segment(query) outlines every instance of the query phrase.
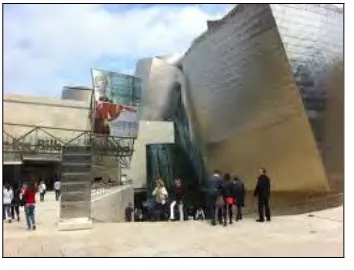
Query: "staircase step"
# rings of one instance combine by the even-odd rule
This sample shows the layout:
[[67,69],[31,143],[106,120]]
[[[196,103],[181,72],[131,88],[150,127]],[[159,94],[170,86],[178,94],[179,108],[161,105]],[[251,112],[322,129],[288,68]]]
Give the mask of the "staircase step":
[[91,163],[63,163],[62,166],[62,172],[67,173],[71,173],[80,172],[87,173],[91,172],[92,167]]

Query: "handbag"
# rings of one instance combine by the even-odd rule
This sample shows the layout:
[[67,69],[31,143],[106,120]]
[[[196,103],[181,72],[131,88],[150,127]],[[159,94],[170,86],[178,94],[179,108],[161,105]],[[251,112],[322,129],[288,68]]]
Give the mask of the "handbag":
[[22,194],[22,198],[20,200],[20,206],[25,206],[27,200],[27,196],[23,195]]
[[233,197],[228,197],[226,198],[225,199],[225,203],[229,205],[233,205],[234,201]]

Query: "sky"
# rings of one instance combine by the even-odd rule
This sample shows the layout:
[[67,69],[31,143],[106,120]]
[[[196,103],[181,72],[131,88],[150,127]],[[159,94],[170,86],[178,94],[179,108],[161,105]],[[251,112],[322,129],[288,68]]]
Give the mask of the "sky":
[[3,8],[4,12],[4,32],[3,36],[4,48],[4,94],[13,94],[43,96],[56,98],[61,96],[62,86],[71,85],[92,86],[90,68],[98,68],[130,74],[134,74],[136,62],[140,59],[172,53],[184,53],[195,38],[206,30],[206,21],[221,18],[232,9],[232,5],[228,4],[104,4],[73,4],[57,5],[35,4],[5,4]]

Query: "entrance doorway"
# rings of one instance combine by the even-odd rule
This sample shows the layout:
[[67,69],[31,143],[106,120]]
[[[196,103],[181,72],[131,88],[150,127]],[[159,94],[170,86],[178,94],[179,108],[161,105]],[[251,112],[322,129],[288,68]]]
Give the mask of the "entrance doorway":
[[22,174],[25,180],[26,179],[30,178],[28,177],[33,175],[37,182],[38,183],[42,181],[46,184],[47,191],[48,190],[53,190],[54,184],[56,177],[60,177],[60,163],[58,162],[49,161],[41,160],[42,161],[36,160],[25,160],[22,167]]
[[21,169],[22,165],[5,165],[4,163],[3,168],[3,185],[8,184],[10,184],[13,188],[17,188],[21,185],[22,181],[21,176]]

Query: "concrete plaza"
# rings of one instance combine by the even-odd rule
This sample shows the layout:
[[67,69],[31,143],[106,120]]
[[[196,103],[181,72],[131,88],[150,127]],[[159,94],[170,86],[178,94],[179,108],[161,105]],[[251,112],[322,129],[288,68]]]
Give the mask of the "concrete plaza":
[[141,223],[94,223],[92,231],[57,231],[57,225],[59,210],[59,203],[55,201],[53,193],[48,193],[44,203],[38,203],[36,208],[37,226],[37,231],[27,231],[22,209],[21,208],[22,222],[4,223],[4,257],[69,257],[73,256],[92,257],[120,257],[131,256],[162,257],[166,256],[183,257],[187,256],[198,257],[214,256],[225,257],[294,256],[343,257],[343,207],[339,207],[307,214],[274,217],[271,223],[255,223],[255,216],[246,216],[243,221],[224,227],[220,226],[212,227],[206,222],[201,221]]

